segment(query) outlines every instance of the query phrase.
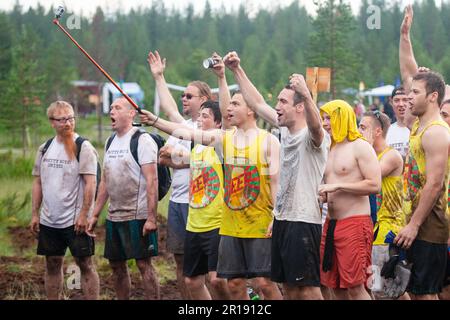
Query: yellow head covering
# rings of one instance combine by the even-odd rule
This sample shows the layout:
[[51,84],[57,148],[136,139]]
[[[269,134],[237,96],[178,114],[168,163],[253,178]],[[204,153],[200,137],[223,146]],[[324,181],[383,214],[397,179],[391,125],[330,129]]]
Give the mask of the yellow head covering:
[[342,100],[335,100],[328,103],[321,107],[320,112],[323,119],[323,113],[327,113],[331,118],[332,144],[333,145],[343,142],[346,138],[349,141],[353,141],[363,137],[359,132],[357,126],[356,116],[354,112],[352,107],[346,102]]

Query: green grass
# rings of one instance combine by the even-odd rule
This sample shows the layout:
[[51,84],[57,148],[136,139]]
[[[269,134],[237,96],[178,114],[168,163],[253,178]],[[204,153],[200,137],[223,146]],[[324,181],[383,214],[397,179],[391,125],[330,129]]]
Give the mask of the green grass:
[[31,177],[25,178],[0,178],[0,222],[3,226],[7,225],[12,226],[27,226],[31,217],[31,199],[32,179]]

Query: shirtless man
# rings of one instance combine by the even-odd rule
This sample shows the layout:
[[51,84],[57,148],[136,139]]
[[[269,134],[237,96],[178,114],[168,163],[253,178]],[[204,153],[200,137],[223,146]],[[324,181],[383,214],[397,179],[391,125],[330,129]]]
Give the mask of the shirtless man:
[[370,300],[371,298],[365,287],[370,272],[373,235],[373,226],[370,213],[369,195],[380,192],[381,186],[381,171],[375,152],[370,144],[363,139],[356,126],[356,117],[351,106],[344,101],[338,100],[326,104],[321,109],[324,128],[332,137],[332,145],[328,160],[324,178],[325,184],[319,187],[319,200],[328,203],[328,216],[324,228],[321,246],[321,281],[324,286],[333,289],[337,299]]

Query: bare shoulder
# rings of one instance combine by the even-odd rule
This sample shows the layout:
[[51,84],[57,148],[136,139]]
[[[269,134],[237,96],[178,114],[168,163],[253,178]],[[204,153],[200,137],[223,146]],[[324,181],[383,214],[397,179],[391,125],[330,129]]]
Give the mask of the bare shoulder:
[[352,142],[351,142],[354,151],[357,155],[370,153],[371,154],[375,154],[375,152],[373,148],[366,140],[362,139],[358,139]]
[[373,148],[366,140],[362,139],[358,139],[352,142],[352,150],[357,161],[359,162],[363,161],[364,162],[371,161],[369,162],[374,162],[374,161],[378,162],[375,150]]
[[425,150],[429,149],[448,148],[450,145],[450,131],[447,127],[440,125],[433,125],[425,131],[422,137],[422,145]]
[[273,152],[278,153],[280,148],[280,143],[279,141],[273,134],[269,133],[265,139],[264,148],[265,153],[270,156]]
[[403,158],[401,154],[395,149],[391,149],[390,151],[386,153],[385,158],[385,160],[395,165],[395,167],[403,167]]

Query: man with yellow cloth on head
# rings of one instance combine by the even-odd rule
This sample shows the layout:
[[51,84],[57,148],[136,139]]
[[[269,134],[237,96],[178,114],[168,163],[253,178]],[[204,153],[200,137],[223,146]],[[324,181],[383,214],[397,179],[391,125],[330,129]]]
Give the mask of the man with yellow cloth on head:
[[324,228],[321,245],[321,284],[332,289],[336,298],[358,300],[371,298],[365,286],[370,275],[373,234],[373,225],[370,215],[369,195],[381,192],[381,171],[375,151],[359,132],[357,127],[356,116],[351,106],[343,100],[336,100],[324,105],[321,109],[324,129],[331,135],[332,145],[324,177],[324,185],[319,187],[320,201],[328,203],[328,216]]

